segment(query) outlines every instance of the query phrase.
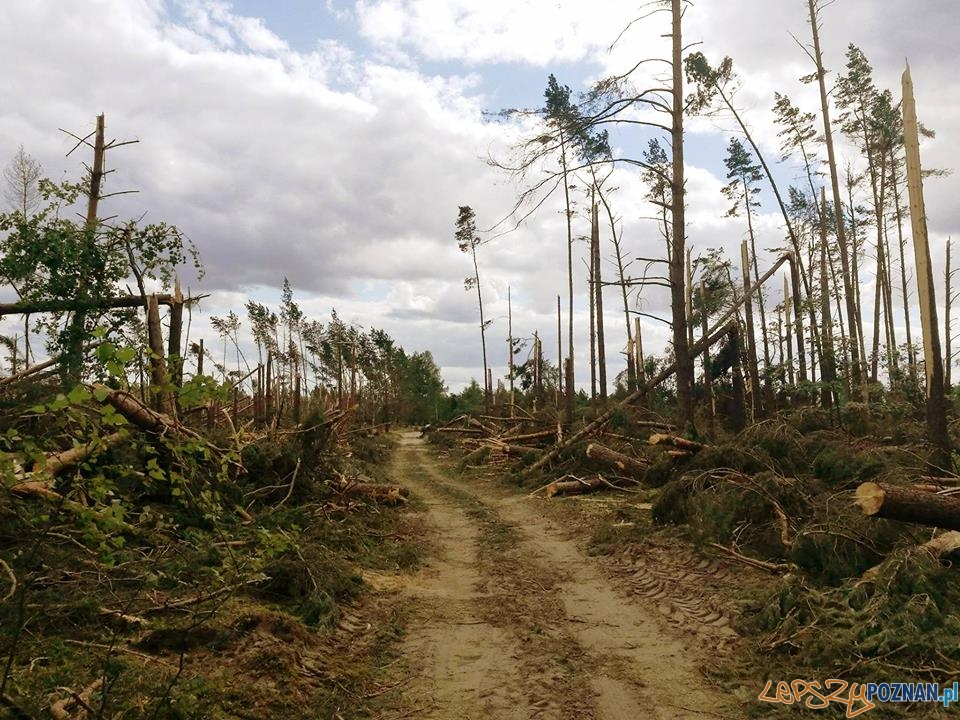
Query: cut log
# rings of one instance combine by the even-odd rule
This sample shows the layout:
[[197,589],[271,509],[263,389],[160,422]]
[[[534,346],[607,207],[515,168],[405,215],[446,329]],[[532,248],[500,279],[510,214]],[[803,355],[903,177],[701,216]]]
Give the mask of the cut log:
[[398,486],[383,485],[356,479],[341,478],[333,484],[335,490],[342,495],[364,497],[383,504],[396,505],[405,503],[409,495],[409,491],[405,488]]
[[440,427],[435,430],[436,432],[450,434],[459,434],[477,436],[485,435],[484,431],[478,428],[468,427]]
[[636,459],[610,449],[596,443],[590,443],[587,448],[586,453],[587,457],[599,463],[617,470],[628,477],[641,478],[646,472],[650,462],[643,459]]
[[517,457],[524,457],[531,453],[537,456],[543,453],[542,449],[534,447],[516,445],[500,442],[494,442],[491,447],[507,455]]
[[601,488],[607,487],[607,483],[599,476],[593,476],[581,479],[563,480],[554,481],[544,489],[545,496],[549,498],[558,495],[569,495],[589,493]]
[[521,441],[525,441],[546,440],[556,438],[556,430],[552,429],[547,430],[517,435],[503,436],[501,440],[509,443]]
[[681,450],[692,452],[697,452],[705,448],[705,444],[672,435],[664,434],[652,434],[648,441],[650,445],[666,444]]
[[884,518],[953,530],[960,530],[960,497],[943,495],[883,484],[870,482],[859,485],[855,495],[855,503],[865,515]]

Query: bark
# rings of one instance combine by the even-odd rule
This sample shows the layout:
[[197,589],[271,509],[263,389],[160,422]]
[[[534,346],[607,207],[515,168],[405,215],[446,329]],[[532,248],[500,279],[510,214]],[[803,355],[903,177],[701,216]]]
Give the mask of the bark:
[[151,376],[151,390],[154,406],[157,411],[165,413],[170,411],[171,407],[169,395],[164,389],[167,381],[167,369],[164,354],[164,350],[158,303],[155,295],[148,296],[147,319],[148,342],[151,354],[150,358]]
[[949,530],[960,530],[960,497],[943,495],[884,484],[868,482],[860,485],[856,490],[855,503],[865,515],[943,528]]

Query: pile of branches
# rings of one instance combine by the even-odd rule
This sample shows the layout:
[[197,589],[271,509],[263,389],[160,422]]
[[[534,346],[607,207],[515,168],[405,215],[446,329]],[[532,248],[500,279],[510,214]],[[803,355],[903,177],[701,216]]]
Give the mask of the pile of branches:
[[193,693],[181,682],[189,653],[217,646],[229,632],[219,620],[247,602],[269,602],[308,626],[336,624],[340,605],[358,592],[357,572],[339,553],[355,556],[371,544],[365,525],[386,522],[374,505],[402,503],[405,490],[370,480],[362,455],[389,442],[370,429],[355,427],[352,409],[316,407],[298,426],[261,429],[249,423],[237,426],[226,409],[218,426],[158,411],[130,392],[99,383],[77,384],[67,391],[53,378],[38,382],[36,374],[0,387],[6,411],[0,423],[0,624],[0,659],[6,670],[0,682],[0,697],[7,710],[20,717],[48,715],[62,720],[122,715],[141,703],[141,711],[163,718]]

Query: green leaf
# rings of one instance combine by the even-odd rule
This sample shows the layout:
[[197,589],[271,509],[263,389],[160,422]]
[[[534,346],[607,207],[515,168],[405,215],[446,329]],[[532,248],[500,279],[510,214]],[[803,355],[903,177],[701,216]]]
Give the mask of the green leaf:
[[104,402],[111,392],[108,388],[100,386],[95,388],[93,392],[94,398],[99,402]]
[[128,363],[134,360],[136,356],[136,353],[134,349],[130,347],[123,347],[118,350],[116,354],[116,358],[119,362]]
[[89,401],[91,398],[91,393],[85,386],[77,384],[72,388],[68,395],[68,399],[72,405],[79,405]]

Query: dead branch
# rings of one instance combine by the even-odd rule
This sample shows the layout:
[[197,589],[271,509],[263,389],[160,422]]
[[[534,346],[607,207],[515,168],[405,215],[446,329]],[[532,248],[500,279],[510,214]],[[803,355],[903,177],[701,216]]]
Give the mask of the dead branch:
[[788,572],[792,569],[788,564],[778,563],[772,563],[755,559],[741,554],[731,548],[719,544],[710,542],[709,545],[737,561],[750,566],[770,572],[779,574]]
[[0,601],[1,602],[6,602],[15,595],[18,587],[17,579],[15,574],[8,564],[0,557],[0,566],[5,570],[10,582],[10,588]]
[[[90,696],[102,686],[103,678],[99,678],[78,693],[69,688],[60,687],[60,690],[69,693],[69,696],[51,704],[49,710],[55,720],[78,720],[96,716],[96,712],[90,707]],[[82,711],[75,716],[72,711],[77,707]]]
[[680,437],[672,435],[658,433],[651,435],[648,441],[650,445],[666,444],[687,452],[697,452],[707,447],[705,444]]

